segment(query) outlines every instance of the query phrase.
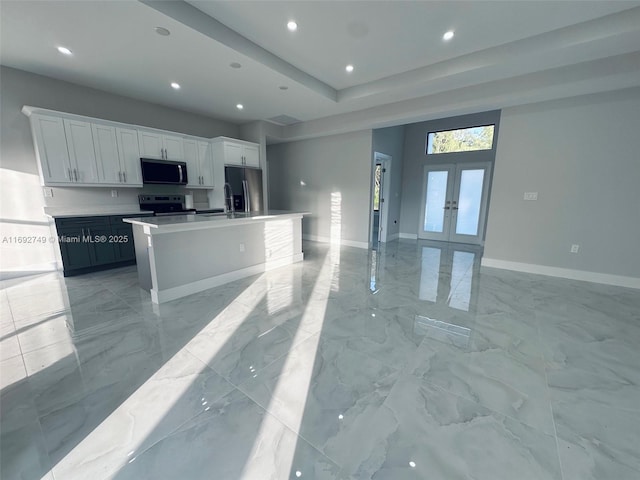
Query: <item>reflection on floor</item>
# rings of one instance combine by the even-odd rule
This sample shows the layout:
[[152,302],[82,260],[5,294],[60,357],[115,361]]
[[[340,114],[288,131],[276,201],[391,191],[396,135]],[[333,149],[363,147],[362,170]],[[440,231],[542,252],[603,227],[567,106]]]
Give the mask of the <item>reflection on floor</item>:
[[438,243],[399,241],[372,251],[305,243],[306,261],[155,307],[138,287],[135,269],[129,268],[65,279],[56,273],[3,282],[1,293],[1,477],[5,479],[173,479],[471,479],[638,479],[640,474],[640,291],[479,267],[480,249]]

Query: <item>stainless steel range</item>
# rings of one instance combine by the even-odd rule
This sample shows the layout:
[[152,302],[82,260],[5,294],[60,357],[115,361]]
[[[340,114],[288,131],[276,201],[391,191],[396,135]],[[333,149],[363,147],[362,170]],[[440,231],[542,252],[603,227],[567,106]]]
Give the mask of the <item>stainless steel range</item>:
[[139,201],[140,209],[153,211],[155,216],[175,215],[196,214],[196,209],[185,209],[185,195],[177,194],[172,194],[170,195],[139,195]]
[[202,209],[186,208],[186,204],[185,195],[181,194],[171,194],[169,195],[139,195],[139,205],[141,210],[153,211],[155,216],[180,215],[192,214],[219,213],[225,212],[223,208],[215,209]]

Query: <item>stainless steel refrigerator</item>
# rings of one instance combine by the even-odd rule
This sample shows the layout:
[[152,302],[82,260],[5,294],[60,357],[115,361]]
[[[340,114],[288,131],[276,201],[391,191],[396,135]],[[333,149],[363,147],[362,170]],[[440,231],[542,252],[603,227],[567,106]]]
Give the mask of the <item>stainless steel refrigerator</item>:
[[263,196],[262,173],[262,169],[226,166],[225,169],[225,181],[231,188],[231,193],[225,192],[225,203],[227,203],[228,194],[233,196],[233,204],[236,212],[258,212],[263,211]]

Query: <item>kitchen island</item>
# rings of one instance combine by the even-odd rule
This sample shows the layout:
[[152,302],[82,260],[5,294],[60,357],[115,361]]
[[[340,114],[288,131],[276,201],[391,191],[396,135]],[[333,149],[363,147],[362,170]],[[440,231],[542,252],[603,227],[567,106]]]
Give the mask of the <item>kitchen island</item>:
[[122,221],[132,224],[140,286],[151,293],[152,301],[158,304],[195,293],[245,277],[303,260],[302,245],[302,218],[307,212],[268,211],[263,213],[242,213],[191,215],[139,218],[127,218]]

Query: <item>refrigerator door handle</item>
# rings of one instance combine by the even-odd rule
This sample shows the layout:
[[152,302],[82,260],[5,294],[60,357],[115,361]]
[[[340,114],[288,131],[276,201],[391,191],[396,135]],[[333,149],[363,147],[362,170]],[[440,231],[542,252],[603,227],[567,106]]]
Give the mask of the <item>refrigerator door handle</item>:
[[248,189],[248,184],[246,180],[243,180],[242,183],[243,187],[244,205],[244,209],[245,213],[249,213],[250,211],[250,199]]

